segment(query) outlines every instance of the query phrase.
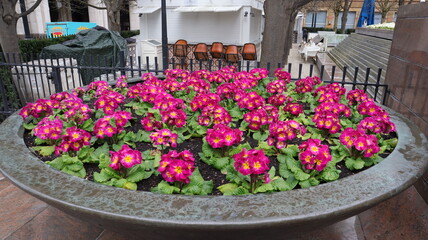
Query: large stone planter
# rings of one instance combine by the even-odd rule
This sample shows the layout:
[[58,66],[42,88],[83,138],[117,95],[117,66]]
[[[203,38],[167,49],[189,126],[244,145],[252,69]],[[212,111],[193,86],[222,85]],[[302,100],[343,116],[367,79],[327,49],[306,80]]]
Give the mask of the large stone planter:
[[34,196],[71,215],[90,222],[99,224],[105,228],[125,233],[136,232],[141,239],[268,239],[283,239],[287,235],[294,235],[334,223],[359,213],[401,192],[413,184],[428,168],[428,143],[426,138],[415,125],[396,113],[391,113],[392,120],[397,125],[399,140],[397,147],[389,157],[376,166],[352,176],[333,182],[314,187],[271,194],[264,194],[244,196],[209,196],[203,197],[172,195],[162,195],[145,192],[136,192],[102,185],[65,174],[52,168],[38,160],[27,148],[22,139],[23,132],[21,117],[15,114],[8,118],[0,127],[0,167],[3,174],[19,187]]

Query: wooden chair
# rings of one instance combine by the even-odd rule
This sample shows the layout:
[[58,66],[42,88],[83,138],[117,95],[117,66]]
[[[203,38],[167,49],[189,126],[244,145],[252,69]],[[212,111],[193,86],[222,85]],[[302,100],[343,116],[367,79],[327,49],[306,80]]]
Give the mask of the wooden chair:
[[235,63],[239,61],[238,48],[236,45],[229,45],[228,47],[227,45],[225,57],[228,62],[230,62]]
[[177,57],[187,57],[188,49],[188,45],[186,40],[180,39],[181,40],[177,40],[173,47],[173,55]]
[[208,60],[208,48],[206,44],[204,43],[198,43],[195,48],[194,53],[195,59],[199,61],[199,60],[206,61]]
[[213,59],[214,58],[218,58],[216,59],[224,58],[225,53],[224,51],[224,47],[222,43],[220,42],[213,42],[211,48],[210,52]]
[[242,56],[244,60],[257,60],[256,48],[255,44],[251,43],[245,43],[242,49]]

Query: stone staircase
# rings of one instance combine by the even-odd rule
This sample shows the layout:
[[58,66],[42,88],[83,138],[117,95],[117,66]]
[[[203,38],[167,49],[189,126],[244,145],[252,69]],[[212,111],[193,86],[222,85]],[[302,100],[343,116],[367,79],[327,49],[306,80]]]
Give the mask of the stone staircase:
[[[392,41],[388,39],[353,33],[334,48],[329,51],[328,55],[336,64],[336,65],[342,69],[346,66],[347,68],[347,74],[350,79],[353,80],[355,75],[356,67],[358,68],[357,77],[357,82],[364,83],[375,84],[379,81],[379,83],[383,84],[385,79],[391,45]],[[368,86],[367,91],[374,98],[374,92],[376,88],[372,86]],[[380,100],[383,96],[384,88],[380,87],[377,97]],[[379,67],[382,71],[379,80],[378,78]],[[368,76],[367,75],[368,67],[370,70]]]

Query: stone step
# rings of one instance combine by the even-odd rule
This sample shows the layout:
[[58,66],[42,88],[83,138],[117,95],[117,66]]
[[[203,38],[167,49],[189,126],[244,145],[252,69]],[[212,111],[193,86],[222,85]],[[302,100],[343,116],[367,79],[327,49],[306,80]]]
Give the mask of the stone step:
[[369,45],[369,43],[358,42],[354,41],[351,39],[345,49],[348,48],[358,49],[370,56],[375,56],[379,58],[386,59],[386,61],[389,57],[390,48],[380,48],[377,46],[373,45]]
[[375,63],[379,62],[383,64],[387,64],[389,57],[389,52],[390,51],[381,53],[370,48],[368,46],[355,44],[348,43],[346,44],[335,48],[331,50],[330,49],[331,54],[336,54],[345,53],[345,54],[353,57],[354,56],[360,56],[369,59]]

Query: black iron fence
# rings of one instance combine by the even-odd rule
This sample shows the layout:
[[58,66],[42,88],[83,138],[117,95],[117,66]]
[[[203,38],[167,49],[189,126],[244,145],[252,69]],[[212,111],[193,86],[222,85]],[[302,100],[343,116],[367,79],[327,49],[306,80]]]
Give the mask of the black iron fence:
[[[99,80],[114,81],[120,76],[125,75],[129,78],[138,78],[147,71],[162,77],[163,71],[158,58],[154,58],[151,62],[149,58],[143,59],[130,57],[126,58],[122,51],[117,64],[107,65],[108,60],[94,56],[88,56],[83,66],[74,57],[54,56],[46,59],[37,59],[31,55],[21,56],[15,54],[0,56],[0,121],[29,102],[33,102],[40,98],[46,98],[54,93],[68,90],[82,86],[86,83]],[[346,67],[342,69],[343,73],[339,81],[335,75],[336,68],[334,65],[329,72],[325,66],[306,65],[290,63],[284,67],[292,76],[292,80],[297,80],[309,76],[317,75],[326,83],[336,82],[349,89],[360,88],[369,93],[378,103],[385,103],[388,92],[388,86],[380,82],[382,69],[377,69],[377,79],[374,83],[369,77],[370,68],[361,70],[356,66],[353,76],[348,72]],[[238,71],[248,71],[252,69],[262,67],[258,61],[248,61],[228,62],[221,60],[198,61],[193,59],[181,59],[171,58],[168,67],[172,69],[177,68],[186,69],[192,72],[203,69],[214,71],[226,66],[235,66]],[[278,63],[265,66],[270,72],[285,65]],[[356,81],[358,74],[365,74],[365,82]]]

